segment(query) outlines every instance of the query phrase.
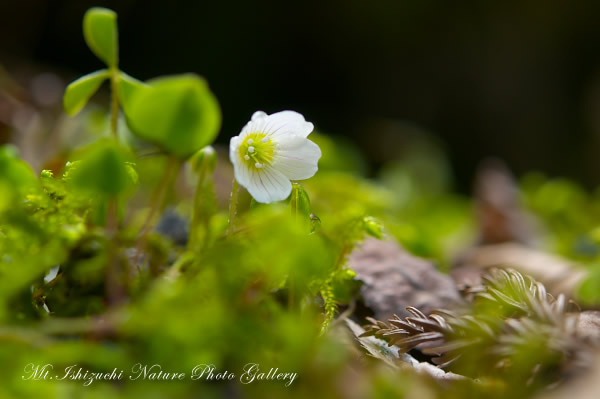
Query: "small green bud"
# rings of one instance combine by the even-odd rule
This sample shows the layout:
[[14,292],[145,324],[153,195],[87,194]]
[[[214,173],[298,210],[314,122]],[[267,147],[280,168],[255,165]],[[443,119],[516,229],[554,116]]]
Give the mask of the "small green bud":
[[125,166],[130,178],[132,183],[136,186],[139,182],[139,178],[136,168],[135,170],[136,164],[133,162],[125,162]]
[[383,239],[383,225],[379,221],[372,217],[368,216],[363,218],[363,227],[366,233],[373,237],[379,239]]
[[344,272],[344,278],[349,279],[354,279],[357,275],[357,274],[354,270],[350,269],[345,269]]
[[81,162],[82,161],[67,161],[65,165],[65,169],[62,178],[65,181],[69,181],[71,178],[73,173],[79,166]]
[[217,160],[217,156],[216,152],[212,146],[207,146],[202,149],[198,151],[194,154],[190,160],[191,165],[194,172],[199,173],[203,171],[205,173],[212,174],[216,167]]
[[302,218],[310,219],[311,211],[310,199],[305,189],[298,183],[292,183],[292,190],[291,205],[293,214],[296,216],[300,215]]

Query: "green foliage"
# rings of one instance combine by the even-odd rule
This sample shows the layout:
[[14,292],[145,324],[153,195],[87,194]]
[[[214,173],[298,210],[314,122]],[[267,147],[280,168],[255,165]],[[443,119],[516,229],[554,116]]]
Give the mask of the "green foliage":
[[[323,387],[323,394],[334,398],[338,388],[331,383],[346,373],[353,353],[334,333],[339,310],[355,302],[359,283],[345,262],[353,249],[367,234],[381,239],[394,196],[378,183],[353,176],[364,170],[356,161],[357,151],[351,145],[320,136],[324,151],[323,172],[303,186],[295,183],[289,204],[249,207],[247,202],[240,207],[234,229],[227,229],[227,211],[217,195],[221,183],[216,151],[211,147],[222,122],[219,104],[203,79],[192,74],[154,79],[143,83],[118,69],[117,16],[110,10],[93,8],[84,16],[84,35],[91,50],[109,67],[85,76],[68,85],[63,102],[66,113],[76,115],[105,81],[111,80],[110,138],[89,134],[108,130],[105,116],[85,118],[79,142],[97,141],[65,156],[71,162],[43,171],[38,179],[11,147],[0,147],[0,322],[0,360],[9,371],[0,387],[0,397],[150,397],[160,395],[166,397],[223,397],[231,386],[209,381],[166,383],[154,381],[92,382],[86,387],[82,381],[26,381],[20,375],[28,363],[54,364],[54,372],[75,364],[92,371],[130,370],[136,362],[189,373],[194,366],[205,363],[241,374],[241,368],[250,361],[301,375],[290,388],[278,383],[239,384],[240,395],[247,397],[306,397],[313,394],[314,386]],[[120,106],[133,135],[162,149],[161,156],[145,157],[123,146],[117,135]],[[368,370],[364,391],[368,397],[390,391],[387,377],[372,386]],[[190,184],[173,184],[187,158]],[[177,217],[169,219],[162,213],[165,202],[177,207]],[[177,242],[172,235],[182,230],[187,243]]]
[[111,126],[114,136],[117,136],[118,102],[118,84],[119,80],[118,59],[118,47],[117,16],[115,12],[106,8],[94,7],[86,12],[83,19],[83,31],[85,40],[92,52],[106,64],[108,68],[88,74],[74,81],[68,86],[63,99],[63,106],[68,115],[72,116],[78,113],[87,103],[91,97],[99,88],[104,80],[111,79],[112,99],[112,121]]
[[92,95],[97,91],[100,86],[110,75],[109,71],[106,68],[81,77],[70,84],[67,88],[64,96],[63,103],[66,113],[72,116],[78,113],[87,103]]
[[364,175],[367,170],[367,164],[358,148],[345,138],[336,136],[330,136],[317,132],[313,132],[310,136],[311,141],[315,142],[322,149],[322,156],[319,160],[319,170],[323,172],[337,171],[352,174]]
[[16,188],[28,187],[34,184],[35,178],[32,170],[28,164],[18,158],[18,151],[15,146],[8,145],[0,146],[0,178],[6,184]]
[[[82,77],[67,87],[63,105],[68,115],[78,114],[107,78],[111,84],[110,124],[113,138],[103,137],[82,149],[63,155],[71,162],[54,164],[37,178],[29,165],[19,159],[15,147],[0,146],[0,360],[8,372],[0,387],[0,397],[251,397],[313,397],[317,386],[322,397],[340,397],[340,385],[349,384],[358,397],[435,396],[437,386],[405,370],[399,373],[358,358],[340,325],[359,297],[360,283],[346,261],[365,237],[398,239],[409,251],[446,263],[470,236],[472,224],[471,207],[467,198],[450,193],[452,180],[447,161],[438,147],[425,141],[404,150],[373,179],[365,179],[366,167],[357,148],[342,139],[318,134],[313,137],[323,151],[318,174],[301,185],[294,182],[288,204],[260,205],[242,197],[233,215],[227,213],[226,168],[217,167],[219,148],[211,147],[222,124],[219,104],[203,78],[189,74],[140,81],[119,70],[116,13],[96,7],[84,15],[84,36],[90,48],[109,67]],[[436,337],[443,341],[428,352],[466,375],[482,378],[480,386],[467,381],[452,386],[456,391],[515,393],[510,384],[527,385],[526,392],[533,392],[580,352],[572,347],[572,332],[564,298],[551,299],[540,285],[514,273],[488,279],[474,294],[478,298],[467,313],[441,313],[428,317],[413,309],[413,318],[374,323],[372,331],[382,332],[405,350]],[[584,241],[588,259],[596,261],[600,208],[596,197],[568,182],[533,179],[524,182],[526,203],[547,221],[559,252],[582,257],[578,243]],[[290,388],[276,382],[245,384],[211,381],[96,381],[85,387],[81,381],[25,381],[21,377],[25,365],[52,363],[57,371],[74,364],[96,371],[128,370],[137,363],[162,366],[163,370],[190,373],[193,367],[204,363],[239,374],[250,361],[300,375]],[[109,128],[105,113],[86,119],[80,140],[87,143]],[[136,148],[149,144],[160,147],[160,155],[125,147],[116,133],[120,120],[137,137]],[[599,278],[595,270],[581,286],[580,297],[596,303]],[[496,382],[502,389],[489,389]]]
[[577,298],[579,302],[583,304],[592,306],[596,305],[600,303],[600,266],[597,264],[591,266],[588,274],[578,288],[577,293]]
[[576,293],[577,300],[586,306],[598,305],[600,301],[599,291],[600,283],[600,274],[597,269],[600,258],[600,191],[596,190],[591,192],[572,181],[561,178],[550,179],[538,173],[531,173],[523,178],[521,184],[524,205],[533,213],[544,230],[543,243],[552,251],[578,261],[588,267],[588,273],[579,286]]
[[131,165],[132,158],[128,151],[111,140],[102,140],[83,150],[82,149],[81,160],[76,169],[71,172],[72,181],[75,188],[85,191],[90,195],[98,195],[105,198],[113,197],[123,193],[129,189],[136,183],[137,177]]
[[362,221],[364,230],[367,234],[378,239],[383,239],[383,225],[373,217],[365,217]]
[[[36,179],[36,190],[16,191],[13,200],[10,211],[0,216],[0,270],[3,276],[0,298],[0,319],[16,319],[21,321],[49,315],[45,290],[37,286],[46,271],[70,258],[70,252],[86,234],[84,219],[89,203],[87,199],[70,193],[66,183],[63,179],[55,179],[49,171],[44,171],[38,183]],[[21,183],[21,188],[31,185],[24,178]],[[23,300],[29,296],[29,301]]]
[[390,191],[394,201],[393,218],[387,225],[388,231],[410,251],[417,255],[438,260],[446,267],[453,255],[447,248],[466,246],[473,233],[473,218],[469,200],[450,191],[452,186],[452,177],[449,163],[442,151],[435,143],[423,139],[407,145],[398,159],[385,165],[379,173],[379,178],[383,186]]
[[197,151],[213,142],[217,135],[221,124],[221,115],[218,102],[203,79],[193,74],[188,74],[154,79],[145,84],[118,69],[118,48],[117,17],[113,11],[96,7],[87,11],[84,17],[83,26],[84,36],[89,47],[109,68],[86,75],[71,83],[66,90],[63,101],[65,111],[70,115],[75,115],[83,108],[105,79],[110,79],[112,92],[111,109],[111,128],[113,135],[117,137],[119,104],[123,107],[129,127],[135,135],[158,146],[175,157],[186,159]]
[[210,174],[214,173],[216,166],[217,159],[217,155],[213,147],[209,146],[199,151],[190,159],[190,163],[195,172],[200,174],[204,173],[206,174]]
[[35,188],[37,182],[33,173],[29,165],[18,158],[18,152],[16,148],[10,145],[0,146],[0,191],[2,194],[0,197],[0,214],[6,209],[12,207],[19,194],[25,193]]
[[128,114],[128,107],[135,92],[142,90],[148,86],[146,84],[134,78],[123,72],[119,73],[119,100],[122,105],[124,109],[126,114]]
[[599,242],[596,237],[596,230],[600,224],[600,192],[590,193],[574,182],[564,179],[549,179],[539,174],[529,174],[522,181],[523,200],[528,209],[532,211],[539,219],[547,230],[546,243],[554,251],[570,258],[588,261],[597,259],[600,254]]
[[466,246],[473,236],[474,224],[472,210],[470,202],[462,196],[451,194],[445,194],[437,196],[425,196],[420,200],[415,199],[407,204],[398,206],[395,210],[393,219],[386,226],[389,232],[411,252],[420,256],[439,260],[443,265],[447,265],[454,254],[452,250]]
[[290,198],[290,203],[293,217],[298,221],[304,223],[308,223],[311,219],[311,210],[310,199],[305,189],[298,183],[292,183],[292,190]]
[[148,82],[149,87],[133,91],[126,106],[128,122],[136,135],[157,145],[172,154],[180,158],[187,158],[200,149],[212,143],[216,137],[221,124],[221,114],[217,100],[210,91],[206,82],[201,78],[192,74],[178,76],[159,78]]
[[197,182],[194,195],[192,214],[192,218],[188,248],[197,249],[212,241],[215,235],[211,224],[213,217],[217,212],[217,204],[214,189],[213,174],[216,167],[217,158],[215,150],[209,146],[196,153],[190,160],[191,167],[197,175]]
[[85,13],[83,21],[83,31],[86,42],[95,55],[103,61],[111,68],[116,68],[118,61],[118,44],[117,21],[117,16],[115,12],[105,8],[96,7],[90,9]]

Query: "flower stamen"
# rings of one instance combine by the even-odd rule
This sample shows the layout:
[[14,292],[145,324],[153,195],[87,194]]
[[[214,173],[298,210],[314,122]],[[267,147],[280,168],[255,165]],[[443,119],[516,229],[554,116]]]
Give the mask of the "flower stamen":
[[247,165],[252,168],[261,169],[268,165],[271,165],[275,157],[276,145],[267,134],[258,132],[248,134],[240,146],[239,149],[240,158],[246,161]]

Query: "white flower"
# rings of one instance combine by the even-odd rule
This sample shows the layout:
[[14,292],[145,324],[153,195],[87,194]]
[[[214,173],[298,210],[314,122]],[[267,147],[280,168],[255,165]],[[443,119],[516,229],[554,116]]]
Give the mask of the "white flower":
[[235,177],[239,184],[246,188],[256,201],[266,203],[282,200],[288,197],[292,189],[291,180],[303,180],[312,177],[318,169],[318,161],[321,156],[321,149],[306,137],[313,131],[314,127],[312,123],[306,121],[302,115],[293,111],[283,111],[269,115],[261,111],[257,111],[253,114],[251,119],[244,127],[239,135],[230,140],[230,158],[234,168]]

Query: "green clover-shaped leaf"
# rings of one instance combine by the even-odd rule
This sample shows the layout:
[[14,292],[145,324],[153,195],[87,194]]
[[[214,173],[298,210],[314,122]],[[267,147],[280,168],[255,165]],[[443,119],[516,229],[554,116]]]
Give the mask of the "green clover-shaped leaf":
[[103,61],[110,67],[116,67],[118,62],[118,44],[117,15],[114,11],[105,8],[95,7],[90,9],[85,13],[83,21],[83,30],[85,39],[90,49]]
[[212,143],[217,136],[221,123],[221,114],[219,104],[204,79],[192,74],[159,78],[149,81],[147,87],[138,86],[130,92],[123,95],[124,107],[128,122],[134,134],[141,138],[157,145],[176,157],[185,159],[192,155],[200,149]]
[[106,80],[109,76],[109,72],[107,69],[103,69],[83,76],[71,83],[66,89],[63,100],[63,105],[66,113],[72,116],[78,113],[87,103],[90,98],[98,89],[105,79]]

